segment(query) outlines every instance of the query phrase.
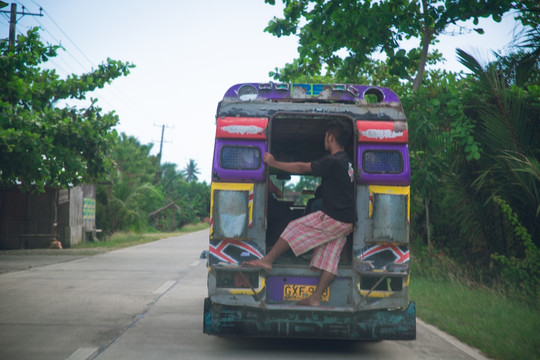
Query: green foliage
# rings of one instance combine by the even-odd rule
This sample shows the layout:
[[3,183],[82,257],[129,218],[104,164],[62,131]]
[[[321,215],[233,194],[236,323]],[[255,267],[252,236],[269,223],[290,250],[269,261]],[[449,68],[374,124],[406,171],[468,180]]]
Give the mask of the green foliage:
[[97,201],[96,208],[96,225],[107,233],[123,230],[145,231],[148,225],[147,214],[163,206],[164,196],[157,189],[153,188],[158,170],[158,161],[156,157],[149,155],[153,145],[141,145],[137,139],[122,133],[117,139],[110,153],[113,170],[109,175],[109,181],[98,186],[96,195]]
[[103,114],[94,99],[86,110],[69,107],[60,108],[56,105],[60,99],[85,99],[87,93],[102,87],[118,77],[128,75],[132,64],[109,60],[90,73],[81,75],[71,75],[64,79],[60,79],[55,70],[43,70],[39,66],[55,56],[60,46],[45,45],[41,41],[36,27],[24,35],[19,35],[15,46],[9,46],[6,39],[0,41],[0,188],[18,185],[23,190],[32,190],[43,191],[45,186],[64,188],[86,182],[91,182],[100,177],[111,166],[107,155],[117,135],[113,129],[118,122],[118,117],[113,113]]
[[[387,60],[388,74],[410,81],[414,90],[418,90],[423,79],[426,64],[442,60],[440,54],[429,51],[429,47],[437,42],[437,37],[446,30],[449,25],[472,19],[476,25],[480,17],[491,17],[498,23],[503,15],[512,8],[513,2],[509,0],[499,0],[486,2],[427,0],[422,2],[393,0],[380,1],[336,0],[325,1],[313,0],[281,0],[285,5],[282,18],[273,18],[264,30],[278,37],[295,35],[299,38],[298,59],[289,64],[280,72],[273,72],[275,78],[282,81],[289,81],[302,75],[317,76],[326,71],[328,77],[343,78],[351,78],[362,74],[370,64],[377,53],[385,53]],[[404,41],[412,39],[418,41],[418,45],[409,51],[404,49]],[[268,4],[275,5],[275,0],[265,0]],[[483,33],[483,29],[476,28],[477,33]]]
[[[476,163],[471,185],[476,193],[483,195],[486,200],[498,194],[508,202],[517,212],[519,217],[533,236],[540,231],[540,175],[537,165],[540,158],[540,125],[537,120],[540,116],[540,94],[537,87],[526,84],[524,88],[513,85],[508,79],[513,75],[501,71],[497,63],[483,67],[473,58],[462,50],[457,53],[464,64],[473,72],[473,76],[468,82],[469,86],[463,91],[463,101],[468,117],[476,119],[475,136],[480,141],[485,152],[481,162]],[[536,67],[536,73],[540,73],[540,68]]]
[[413,271],[411,275],[410,290],[410,299],[416,302],[418,317],[457,338],[461,341],[480,350],[490,358],[495,359],[540,359],[540,342],[538,336],[538,330],[540,326],[540,313],[537,307],[531,307],[515,299],[510,299],[505,293],[484,287],[480,284],[472,284],[464,279],[452,280],[444,280],[421,276]]
[[183,173],[184,176],[186,181],[189,182],[197,181],[198,179],[197,175],[201,173],[197,167],[197,165],[193,159],[190,159],[188,163],[182,173]]
[[114,183],[113,192],[115,197],[125,201],[129,195],[139,187],[145,184],[155,182],[158,171],[158,157],[149,155],[152,149],[152,144],[143,145],[135,138],[122,133],[112,150],[111,156],[114,164],[114,170],[113,179]]
[[[115,171],[111,173],[110,182],[99,186],[97,190],[97,225],[109,234],[118,231],[127,231],[142,232],[171,229],[172,216],[175,221],[174,228],[179,228],[191,223],[197,223],[209,215],[210,187],[205,183],[196,183],[196,175],[199,171],[194,160],[190,160],[186,167],[192,170],[192,177],[190,182],[184,179],[184,172],[176,171],[176,164],[164,163],[160,168],[158,157],[149,154],[153,144],[143,145],[133,137],[121,134],[112,151],[112,160],[115,165]],[[148,218],[149,214],[171,203],[172,202],[181,209],[170,208],[160,213],[155,224],[154,218]]]
[[415,276],[437,280],[452,280],[463,279],[467,277],[468,273],[465,267],[460,266],[440,248],[434,249],[430,249],[421,242],[416,240],[412,242],[411,251],[413,255],[411,262],[411,273]]
[[189,223],[195,223],[209,216],[210,212],[210,186],[204,182],[203,183],[191,182],[189,183],[185,182],[181,182],[176,193],[177,204],[183,209],[177,221],[179,227]]
[[501,255],[496,253],[491,255],[492,259],[499,263],[503,266],[503,273],[507,281],[511,284],[520,288],[520,292],[526,296],[527,301],[540,305],[540,252],[537,246],[534,244],[528,231],[519,221],[518,217],[507,203],[499,197],[492,198],[496,204],[500,206],[516,238],[521,241],[524,249],[524,255],[521,259],[515,256],[509,256]]
[[[160,186],[166,195],[168,199],[175,202],[182,210],[177,218],[177,223],[179,227],[189,223],[194,223],[209,216],[210,210],[210,186],[205,182],[201,183],[194,181],[187,182],[186,171],[177,171],[175,164],[166,163],[161,166],[161,179]],[[190,167],[194,168],[198,174],[197,163],[190,159],[189,163],[186,165],[186,169]]]
[[[531,247],[516,234],[500,207],[492,200],[497,197],[505,199],[536,248],[540,245],[540,126],[539,44],[537,34],[536,12],[521,13],[524,23],[534,24],[535,28],[525,33],[529,38],[512,54],[505,56],[498,55],[495,62],[483,65],[467,53],[458,51],[461,61],[470,71],[470,75],[433,70],[425,72],[422,88],[400,80],[417,71],[422,54],[419,49],[409,52],[392,47],[380,48],[388,54],[387,61],[363,61],[359,51],[354,51],[351,44],[339,38],[356,34],[357,17],[363,20],[367,14],[358,15],[352,10],[363,5],[371,18],[382,17],[392,0],[374,3],[346,1],[337,6],[337,1],[314,2],[307,1],[286,1],[285,19],[274,19],[266,30],[278,36],[297,34],[300,38],[299,58],[271,75],[283,81],[365,83],[393,88],[400,96],[409,123],[409,147],[411,167],[411,233],[414,238],[433,243],[433,248],[425,250],[427,256],[422,258],[427,271],[449,277],[464,277],[474,282],[499,286],[503,283],[515,285],[509,293],[516,293],[518,297],[533,298],[527,291],[538,287],[522,277],[525,257],[531,272],[538,267],[538,257],[526,257],[525,252],[532,253]],[[429,20],[414,20],[414,11],[409,24],[427,21],[432,27],[442,29],[447,19],[464,20],[473,13],[493,14],[496,21],[509,8],[522,6],[514,2],[492,2],[482,10],[485,4],[450,2],[440,3],[443,8]],[[338,51],[349,54],[340,59],[333,57]],[[530,9],[539,6],[527,1],[523,5]],[[499,260],[495,267],[491,253]],[[360,26],[373,26],[367,20]],[[433,7],[436,2],[428,2],[428,8]],[[462,13],[469,6],[469,15]],[[431,61],[439,61],[434,55]]]
[[[427,237],[428,228],[423,220],[429,205],[431,215],[429,235],[432,235],[436,248],[444,249],[450,257],[422,258],[423,263],[420,269],[441,274],[457,274],[477,282],[505,288],[507,293],[534,303],[538,301],[538,246],[540,226],[539,196],[540,192],[540,95],[537,81],[540,71],[538,64],[529,69],[529,76],[524,83],[518,81],[516,67],[525,54],[520,49],[515,55],[498,56],[496,62],[484,65],[465,52],[457,51],[462,62],[472,73],[468,76],[429,74],[435,81],[427,80],[425,86],[417,92],[404,94],[402,100],[409,120],[412,181],[411,185],[412,233],[414,238]],[[500,199],[506,199],[503,207]]]
[[125,202],[125,206],[128,210],[127,221],[129,230],[137,232],[142,232],[147,231],[149,225],[148,214],[160,208],[164,205],[164,194],[156,187],[150,184],[143,184],[135,189],[128,197]]

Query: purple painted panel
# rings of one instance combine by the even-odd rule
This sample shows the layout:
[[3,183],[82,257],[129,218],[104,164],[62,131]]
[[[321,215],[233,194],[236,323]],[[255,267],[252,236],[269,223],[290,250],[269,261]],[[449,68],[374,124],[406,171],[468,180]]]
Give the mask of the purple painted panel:
[[388,185],[410,185],[410,169],[408,148],[408,144],[360,144],[358,147],[358,167],[360,174],[360,178],[359,183],[367,184]]
[[[216,139],[214,150],[212,177],[214,180],[229,181],[264,181],[265,179],[264,171],[265,167],[261,157],[267,152],[267,145],[266,141],[254,141],[234,140]],[[250,159],[242,159],[246,161],[246,166],[250,169],[236,169],[228,168],[227,164],[222,164],[220,156],[221,152],[224,147],[238,147],[252,149],[254,148],[260,151],[246,152]]]
[[400,102],[397,94],[388,88],[367,86],[363,85],[333,84],[324,85],[320,84],[289,84],[267,83],[244,83],[237,84],[228,89],[224,96],[225,100],[235,101],[272,100],[295,99],[314,99],[340,101],[357,102],[364,101],[365,95],[369,94],[376,95],[379,103],[383,103]]

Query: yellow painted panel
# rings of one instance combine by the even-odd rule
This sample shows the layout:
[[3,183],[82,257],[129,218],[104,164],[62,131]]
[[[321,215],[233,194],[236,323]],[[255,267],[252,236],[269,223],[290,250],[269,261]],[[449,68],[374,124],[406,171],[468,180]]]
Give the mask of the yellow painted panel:
[[369,188],[370,197],[369,208],[369,216],[371,219],[373,212],[373,204],[372,202],[373,194],[377,193],[380,194],[390,194],[403,195],[407,195],[407,220],[411,219],[410,218],[410,186],[392,186],[374,185],[370,185]]
[[253,295],[253,290],[255,290],[255,293],[258,294],[265,288],[265,282],[266,278],[263,276],[259,276],[259,287],[256,289],[249,289],[245,288],[241,289],[228,289],[229,293],[236,295]]
[[[395,293],[396,292],[384,291],[373,291],[370,293],[369,290],[362,290],[360,289],[360,285],[358,284],[357,286],[360,294],[365,297],[366,295],[370,298],[386,298],[391,296],[391,295]],[[369,292],[369,295],[367,295],[368,294]]]
[[249,226],[252,226],[253,218],[253,200],[254,184],[244,183],[223,183],[213,182],[211,186],[211,205],[210,212],[211,216],[210,223],[210,236],[213,232],[213,218],[214,196],[214,191],[217,190],[244,191],[248,191],[249,193],[248,199],[249,219]]

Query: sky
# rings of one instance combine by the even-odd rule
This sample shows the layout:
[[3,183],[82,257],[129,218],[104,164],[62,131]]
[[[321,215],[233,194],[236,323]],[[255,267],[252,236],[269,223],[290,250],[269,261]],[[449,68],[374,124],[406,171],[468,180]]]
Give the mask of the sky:
[[[108,58],[136,64],[130,75],[115,79],[112,84],[88,94],[88,98],[96,98],[104,112],[115,111],[121,120],[115,129],[138,139],[141,144],[154,143],[151,154],[159,153],[161,136],[164,129],[162,162],[176,163],[178,171],[185,168],[190,159],[195,160],[200,171],[199,180],[210,183],[215,130],[215,115],[218,103],[231,85],[246,82],[268,82],[272,80],[267,73],[283,66],[297,57],[297,37],[275,37],[263,31],[273,16],[282,17],[282,6],[279,0],[275,6],[265,4],[264,0],[156,0],[150,1],[128,0],[3,0],[18,3],[18,10],[38,14],[43,7],[43,16],[18,15],[17,33],[25,33],[30,27],[41,26],[41,37],[47,43],[61,45],[66,49],[50,60],[48,66],[54,67],[62,77],[74,73],[79,75],[90,71]],[[446,59],[444,68],[455,71],[465,70],[456,59],[455,51],[457,47],[486,59],[492,51],[505,52],[514,38],[516,24],[512,15],[507,15],[500,24],[482,18],[478,27],[482,27],[487,34],[479,35],[475,32],[458,36],[444,36],[437,47]],[[9,14],[0,14],[0,38],[7,38],[9,31]]]

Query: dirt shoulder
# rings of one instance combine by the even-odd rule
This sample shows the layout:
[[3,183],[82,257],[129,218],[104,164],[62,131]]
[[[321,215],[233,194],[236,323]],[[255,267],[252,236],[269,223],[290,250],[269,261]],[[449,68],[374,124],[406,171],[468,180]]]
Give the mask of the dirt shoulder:
[[115,249],[109,248],[96,248],[94,249],[36,249],[14,250],[4,250],[0,251],[0,275],[7,273],[26,270],[37,267],[72,261],[87,257],[96,255],[108,252]]

